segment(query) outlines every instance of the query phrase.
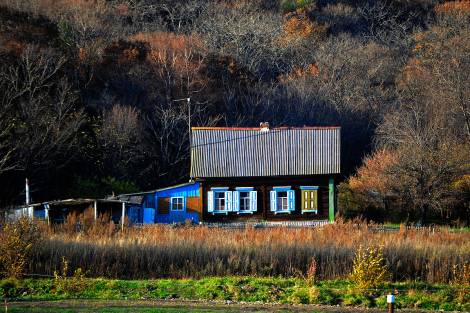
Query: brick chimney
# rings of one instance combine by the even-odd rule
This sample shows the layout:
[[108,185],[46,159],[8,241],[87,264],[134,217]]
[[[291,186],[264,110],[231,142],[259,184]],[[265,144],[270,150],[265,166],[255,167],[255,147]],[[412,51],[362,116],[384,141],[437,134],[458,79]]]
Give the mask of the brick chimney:
[[261,122],[260,125],[260,131],[262,132],[266,132],[270,130],[269,126],[269,122]]

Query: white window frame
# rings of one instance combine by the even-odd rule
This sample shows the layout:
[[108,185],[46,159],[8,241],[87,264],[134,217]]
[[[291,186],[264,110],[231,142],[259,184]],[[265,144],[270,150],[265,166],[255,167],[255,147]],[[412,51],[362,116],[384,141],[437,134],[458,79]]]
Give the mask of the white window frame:
[[[226,195],[225,191],[214,191],[214,212],[223,212],[223,213],[227,212],[227,202]],[[220,203],[223,199],[223,203],[224,201],[223,209],[221,209],[221,205]],[[222,195],[222,197],[218,197],[218,195]]]
[[[288,192],[286,191],[277,191],[276,194],[276,212],[289,212],[289,201]],[[283,195],[281,198],[280,193],[285,193],[285,198]]]
[[[208,206],[208,212],[212,214],[227,214],[232,211],[232,191],[228,191],[229,187],[214,187],[208,192],[212,194],[212,196],[208,196],[208,201],[212,201],[212,209],[210,204]],[[222,200],[223,200],[224,204],[224,209],[220,209]]]
[[[180,196],[176,197],[171,197],[170,200],[170,210],[172,211],[179,212],[183,212],[185,211],[184,198],[183,196]],[[178,205],[181,205],[181,207],[179,210]],[[181,202],[177,201],[180,200],[181,200]],[[175,206],[176,204],[176,208]]]
[[[241,213],[245,213],[250,212],[251,214],[251,198],[250,191],[246,191],[245,190],[241,191],[238,192],[240,192],[239,203],[239,212]],[[245,194],[247,195],[243,197],[242,197],[242,193]]]
[[[236,187],[232,193],[233,195],[232,199],[233,201],[232,206],[232,210],[238,214],[254,214],[257,210],[257,192],[253,187],[249,187],[243,186],[245,187]],[[246,193],[244,197],[241,197],[242,193]]]
[[[290,214],[295,211],[295,191],[289,186],[279,186],[278,188],[276,185],[270,193],[270,201],[271,211],[275,214],[282,213],[286,213]],[[280,197],[279,194],[281,192],[286,192],[286,196]]]

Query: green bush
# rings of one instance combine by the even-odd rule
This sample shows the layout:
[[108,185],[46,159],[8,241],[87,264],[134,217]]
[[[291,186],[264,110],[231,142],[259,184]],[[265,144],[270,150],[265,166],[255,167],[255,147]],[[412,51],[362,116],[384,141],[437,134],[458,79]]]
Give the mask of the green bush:
[[62,268],[60,274],[58,271],[54,271],[54,280],[55,292],[58,294],[76,294],[81,292],[87,288],[87,282],[85,278],[85,274],[81,268],[75,269],[72,276],[68,278],[68,270],[69,264],[67,260],[62,256]]
[[16,221],[12,222],[8,222],[0,226],[0,272],[4,272],[2,276],[17,278],[21,277],[24,273],[27,267],[32,248],[40,240],[41,235],[36,224],[32,222],[29,218],[23,217]]
[[304,286],[295,286],[292,293],[288,298],[288,302],[294,304],[309,304],[310,302],[310,294],[309,289]]
[[9,299],[18,297],[19,291],[18,293],[19,288],[18,281],[15,279],[8,279],[0,281],[0,289],[1,297],[5,299]]
[[378,247],[371,247],[365,248],[361,245],[356,253],[353,263],[353,269],[350,278],[358,289],[370,289],[377,288],[387,281],[390,276],[387,267],[385,263],[385,259],[382,252],[382,248]]

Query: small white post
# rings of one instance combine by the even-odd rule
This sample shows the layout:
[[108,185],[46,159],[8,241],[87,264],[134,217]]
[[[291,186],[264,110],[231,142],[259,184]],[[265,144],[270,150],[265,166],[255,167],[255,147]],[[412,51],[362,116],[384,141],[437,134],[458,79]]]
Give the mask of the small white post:
[[393,295],[387,295],[388,311],[388,313],[394,313],[395,296]]
[[34,218],[34,208],[35,207],[31,206],[27,208],[28,216],[32,221]]
[[25,194],[26,200],[25,198],[26,204],[27,205],[31,204],[30,203],[30,198],[29,181],[27,177],[25,180]]
[[94,203],[94,220],[96,221],[98,217],[98,213],[97,200],[95,200]]
[[124,228],[125,211],[126,207],[125,206],[125,202],[122,202],[122,209],[121,224],[121,230],[125,229]]
[[48,225],[50,224],[49,215],[49,204],[45,204],[44,206],[45,214],[45,219]]

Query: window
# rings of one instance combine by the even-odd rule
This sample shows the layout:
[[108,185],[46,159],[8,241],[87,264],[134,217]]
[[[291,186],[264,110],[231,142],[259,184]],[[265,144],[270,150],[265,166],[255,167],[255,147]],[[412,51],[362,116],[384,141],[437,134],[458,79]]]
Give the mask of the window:
[[250,192],[240,192],[240,211],[249,211],[251,210],[250,205]]
[[182,197],[172,197],[171,200],[171,210],[174,211],[183,211],[184,209],[184,198]]
[[306,212],[310,212],[317,213],[318,211],[318,186],[302,186],[300,187],[302,194],[302,213]]
[[215,200],[215,210],[218,211],[226,211],[226,201],[225,192],[214,192]]
[[213,214],[220,213],[227,214],[232,211],[232,191],[228,191],[228,187],[218,187],[214,188],[207,193],[207,211]]
[[278,192],[277,193],[277,211],[287,211],[288,209],[288,200],[287,191],[280,191]]
[[290,213],[295,211],[295,191],[290,189],[290,185],[286,187],[273,187],[273,189],[270,193],[270,203],[271,211],[275,213],[275,214],[280,213]]
[[257,191],[255,191],[253,187],[237,187],[232,191],[227,187],[215,187],[207,192],[207,212],[214,214],[227,214],[231,213],[244,214],[252,214],[257,211]]
[[232,196],[232,211],[241,214],[252,214],[257,211],[257,191],[255,191],[253,187],[235,187],[236,190],[231,192]]

